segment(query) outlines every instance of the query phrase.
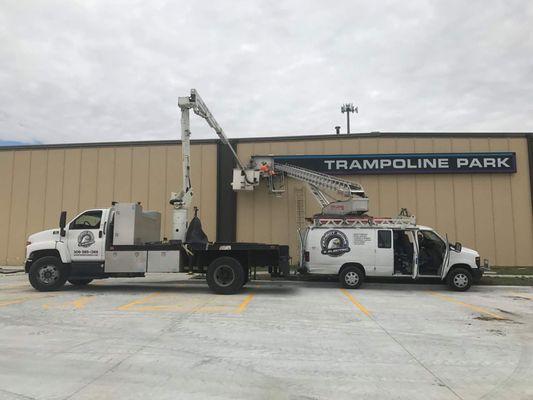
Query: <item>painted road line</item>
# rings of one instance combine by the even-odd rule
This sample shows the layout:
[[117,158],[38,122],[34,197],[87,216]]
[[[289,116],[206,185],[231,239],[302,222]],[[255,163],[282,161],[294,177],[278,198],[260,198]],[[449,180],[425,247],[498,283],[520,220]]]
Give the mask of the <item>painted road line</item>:
[[24,302],[30,300],[30,298],[18,298],[20,299],[8,300],[4,300],[6,301],[0,300],[0,307],[2,307],[14,304],[19,304]]
[[29,282],[25,284],[20,284],[4,285],[0,285],[0,290],[21,289],[19,288],[30,288]]
[[484,308],[478,306],[463,302],[452,297],[447,296],[433,292],[428,293],[433,296],[449,302],[455,303],[472,310],[489,316],[495,319],[506,320],[506,318],[500,315],[494,313]]
[[21,297],[10,299],[0,299],[0,307],[9,306],[7,305],[18,304],[23,303],[32,300],[37,300],[45,298],[53,297],[56,295],[50,294],[46,294],[42,295],[36,294],[35,295],[26,297]]
[[360,311],[364,313],[367,317],[372,318],[371,312],[360,303],[345,289],[340,289],[343,294],[349,299],[351,303],[355,305]]
[[153,298],[161,294],[162,293],[156,292],[137,300],[131,302],[121,306],[117,307],[117,310],[123,311],[128,310],[137,305],[144,304],[148,302]]
[[254,296],[253,294],[249,294],[242,302],[237,309],[236,313],[239,314],[243,313],[246,309],[253,298]]
[[92,301],[96,299],[96,297],[94,296],[83,296],[75,300],[63,303],[55,304],[43,304],[43,308],[45,309],[58,308],[68,308],[73,307],[76,309],[82,309],[86,306],[85,305]]
[[533,300],[533,295],[529,295],[525,293],[515,292],[511,292],[512,295],[526,299]]

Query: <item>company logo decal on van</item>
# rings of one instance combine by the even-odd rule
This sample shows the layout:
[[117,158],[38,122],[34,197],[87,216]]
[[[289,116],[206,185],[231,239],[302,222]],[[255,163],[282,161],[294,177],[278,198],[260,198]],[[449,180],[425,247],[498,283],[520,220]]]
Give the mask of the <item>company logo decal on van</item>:
[[95,243],[94,236],[92,232],[90,231],[82,231],[78,237],[78,246],[83,247],[88,247]]
[[348,244],[348,240],[345,234],[340,231],[336,230],[329,230],[322,236],[321,241],[321,254],[328,255],[333,257],[337,257],[341,255],[350,251]]

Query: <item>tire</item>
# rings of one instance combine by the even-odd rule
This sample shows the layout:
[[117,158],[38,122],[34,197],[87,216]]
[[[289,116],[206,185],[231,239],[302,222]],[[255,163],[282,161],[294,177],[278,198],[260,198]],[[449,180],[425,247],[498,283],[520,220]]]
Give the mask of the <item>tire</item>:
[[465,291],[469,289],[473,283],[473,279],[472,275],[468,269],[464,268],[454,268],[448,275],[447,279],[447,283],[450,288],[455,291]]
[[38,291],[54,291],[60,289],[65,283],[67,279],[67,270],[57,257],[47,256],[38,259],[32,263],[29,272],[29,280],[31,285]]
[[361,268],[354,266],[350,266],[343,269],[339,276],[339,281],[342,287],[349,289],[355,289],[359,287],[363,282],[365,278],[364,272]]
[[85,286],[89,284],[89,283],[93,281],[93,279],[68,279],[68,282],[73,285],[76,286]]
[[208,267],[206,279],[211,290],[219,294],[235,294],[243,287],[245,280],[245,274],[244,269],[240,263],[236,259],[229,257],[221,257],[214,260]]

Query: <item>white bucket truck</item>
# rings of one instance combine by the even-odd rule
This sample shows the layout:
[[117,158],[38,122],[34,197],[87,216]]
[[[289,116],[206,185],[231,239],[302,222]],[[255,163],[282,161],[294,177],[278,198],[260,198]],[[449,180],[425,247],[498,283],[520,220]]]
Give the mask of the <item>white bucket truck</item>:
[[[270,191],[278,195],[284,191],[285,178],[293,178],[305,183],[322,208],[322,212],[314,216],[310,225],[300,233],[300,273],[336,275],[344,288],[358,288],[366,277],[425,278],[437,278],[446,282],[453,290],[464,291],[481,279],[484,270],[489,268],[487,259],[481,266],[480,255],[474,250],[462,247],[461,243],[449,244],[446,236],[442,236],[430,227],[416,225],[415,219],[404,210],[395,218],[374,218],[367,215],[369,201],[361,185],[332,176],[285,163],[275,163],[275,156],[253,156],[247,171],[234,170],[233,190],[252,190],[259,183],[249,184],[245,178],[254,175],[268,181]],[[331,191],[345,198],[338,200],[323,190]]]
[[[241,172],[245,169],[220,126],[196,91],[192,89],[189,96],[179,97],[178,104],[181,111],[182,176],[183,187],[179,193],[172,193],[169,201],[173,208],[172,217],[172,231],[170,240],[160,240],[161,215],[157,212],[145,212],[139,203],[115,203],[109,208],[85,210],[67,224],[65,211],[61,213],[59,228],[47,230],[30,235],[27,242],[25,270],[33,287],[41,291],[58,290],[67,280],[73,285],[85,285],[96,279],[115,277],[141,277],[148,273],[192,272],[205,274],[208,285],[215,293],[228,294],[237,293],[251,277],[256,267],[267,267],[271,275],[287,275],[289,270],[288,246],[271,244],[228,242],[210,242],[203,231],[195,209],[195,215],[189,223],[189,212],[193,196],[193,190],[190,173],[190,128],[189,115],[191,110],[206,121],[215,131],[222,142],[229,147]],[[254,184],[253,176],[243,180],[248,184]]]

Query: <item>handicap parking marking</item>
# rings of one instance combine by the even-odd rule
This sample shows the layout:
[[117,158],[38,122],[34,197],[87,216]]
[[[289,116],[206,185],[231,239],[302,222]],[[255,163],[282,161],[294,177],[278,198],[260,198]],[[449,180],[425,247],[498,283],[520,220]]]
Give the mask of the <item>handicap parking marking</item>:
[[45,309],[51,309],[55,308],[66,309],[70,308],[79,309],[84,309],[87,304],[96,299],[96,296],[90,295],[82,296],[74,300],[61,303],[53,303],[51,304],[47,303],[42,306]]
[[443,295],[439,293],[433,292],[428,293],[433,296],[442,300],[460,305],[464,307],[480,313],[491,317],[498,320],[509,320],[505,317],[492,312],[482,307],[467,303],[450,296]]
[[361,312],[367,316],[367,317],[372,318],[372,316],[371,312],[358,301],[345,289],[340,289],[340,290],[348,299],[352,304],[358,308]]

